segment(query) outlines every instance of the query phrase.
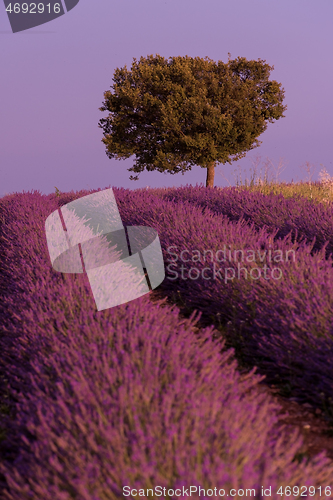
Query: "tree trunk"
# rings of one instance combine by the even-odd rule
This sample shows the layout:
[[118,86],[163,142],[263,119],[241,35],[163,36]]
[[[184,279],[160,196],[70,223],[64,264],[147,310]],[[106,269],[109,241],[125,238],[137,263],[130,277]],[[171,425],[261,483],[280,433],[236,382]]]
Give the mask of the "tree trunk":
[[215,167],[215,162],[214,162],[208,166],[207,169],[206,187],[214,187],[214,183]]

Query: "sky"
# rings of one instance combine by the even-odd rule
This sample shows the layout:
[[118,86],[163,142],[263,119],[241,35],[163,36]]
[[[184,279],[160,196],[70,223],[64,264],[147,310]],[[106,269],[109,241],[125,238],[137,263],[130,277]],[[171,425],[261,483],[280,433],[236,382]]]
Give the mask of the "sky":
[[57,19],[29,30],[13,33],[2,0],[0,0],[0,157],[0,197],[10,193],[37,190],[44,194],[54,193],[56,187],[62,192],[111,187],[140,188],[206,184],[206,170],[196,165],[187,173],[173,175],[156,172],[142,172],[138,181],[131,181],[128,169],[134,164],[134,157],[124,160],[108,159],[102,142],[103,132],[98,126],[99,120],[108,114],[99,110],[104,100],[104,92],[110,89],[115,68],[126,66],[130,68],[133,59],[152,54],[159,54],[167,58],[174,56],[207,57],[227,62],[229,51],[232,58],[262,59],[275,68],[269,77],[280,82],[285,91],[284,103],[288,107],[284,118],[269,124],[267,130],[260,136],[261,146],[248,152],[245,158],[216,168],[215,186],[235,185],[237,176],[250,177],[254,162],[263,167],[266,161],[271,161],[270,175],[280,181],[317,180],[319,171],[324,167],[333,177],[333,94],[332,90],[333,74],[333,4],[332,0],[183,0],[80,0],[76,7]]

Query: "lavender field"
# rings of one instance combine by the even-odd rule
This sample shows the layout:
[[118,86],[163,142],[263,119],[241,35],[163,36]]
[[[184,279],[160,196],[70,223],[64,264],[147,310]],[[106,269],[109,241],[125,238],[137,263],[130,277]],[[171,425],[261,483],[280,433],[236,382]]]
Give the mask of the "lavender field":
[[[277,405],[257,387],[262,380],[275,384],[287,395],[294,395],[320,409],[333,426],[332,323],[333,299],[333,207],[300,198],[286,199],[281,195],[270,195],[236,190],[186,186],[182,188],[135,190],[113,188],[123,224],[150,226],[158,231],[167,275],[158,290],[173,299],[175,306],[151,302],[150,294],[123,305],[97,312],[86,274],[61,274],[51,267],[45,233],[45,220],[55,209],[94,191],[46,195],[37,192],[12,194],[0,199],[0,353],[0,390],[1,406],[0,463],[1,483],[0,498],[8,500],[104,500],[137,497],[123,491],[124,486],[145,492],[158,486],[170,491],[163,498],[187,498],[186,488],[197,487],[191,498],[208,498],[212,488],[234,498],[265,498],[261,488],[271,488],[270,498],[332,498],[333,464],[323,453],[310,459],[298,458],[303,438],[297,433],[290,433],[279,421]],[[178,304],[186,305],[189,318],[180,317]],[[207,326],[198,329],[199,314]]]

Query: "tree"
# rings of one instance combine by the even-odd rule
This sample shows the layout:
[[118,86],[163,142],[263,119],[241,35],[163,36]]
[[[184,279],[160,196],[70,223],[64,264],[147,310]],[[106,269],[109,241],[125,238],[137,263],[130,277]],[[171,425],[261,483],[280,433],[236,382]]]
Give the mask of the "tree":
[[[244,58],[230,59],[230,53],[228,63],[216,62],[208,58],[172,57],[168,60],[159,55],[143,57],[138,61],[134,58],[130,72],[126,66],[115,70],[111,90],[104,93],[104,101],[100,111],[109,111],[109,116],[99,121],[99,127],[103,129],[103,141],[109,158],[125,159],[135,154],[136,159],[133,167],[127,170],[139,173],[145,170],[156,170],[173,174],[190,170],[194,164],[207,169],[206,186],[214,186],[215,167],[217,163],[230,163],[245,156],[246,152],[260,145],[257,137],[267,129],[267,123],[281,118],[287,107],[282,105],[284,91],[278,82],[269,80],[270,71],[275,69],[260,59],[248,61]],[[137,180],[139,176],[130,175],[130,179]]]

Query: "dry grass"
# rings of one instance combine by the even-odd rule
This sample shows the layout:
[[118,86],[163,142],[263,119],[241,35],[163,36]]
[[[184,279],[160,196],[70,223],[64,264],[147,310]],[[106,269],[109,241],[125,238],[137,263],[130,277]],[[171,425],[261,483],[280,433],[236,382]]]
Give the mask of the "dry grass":
[[[281,158],[276,166],[271,160],[267,159],[264,164],[260,167],[261,157],[257,156],[252,162],[252,166],[250,169],[250,176],[244,177],[246,170],[243,170],[243,176],[240,167],[234,171],[235,183],[239,190],[244,189],[250,191],[258,191],[266,195],[271,194],[281,194],[286,198],[291,198],[304,197],[315,202],[328,203],[333,202],[333,177],[331,177],[323,165],[319,173],[319,181],[311,181],[315,170],[315,166],[307,162],[301,167],[306,173],[306,179],[296,183],[279,182],[279,177],[286,167]],[[227,180],[231,187],[230,181],[220,172],[219,172],[222,177]]]

